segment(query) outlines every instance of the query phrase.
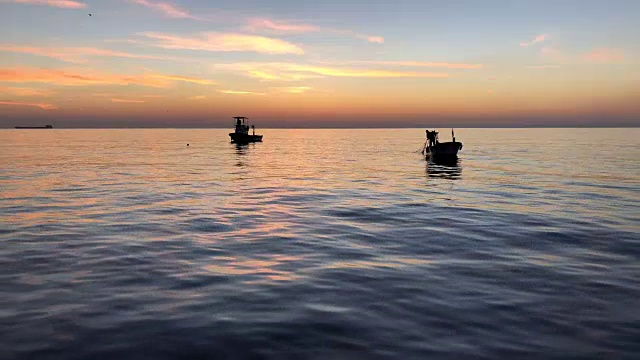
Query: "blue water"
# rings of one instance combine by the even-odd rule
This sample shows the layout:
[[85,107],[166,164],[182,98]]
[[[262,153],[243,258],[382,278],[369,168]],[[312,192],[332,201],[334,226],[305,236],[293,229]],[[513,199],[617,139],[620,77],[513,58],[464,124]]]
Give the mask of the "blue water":
[[[631,359],[640,356],[640,129],[458,129],[455,137],[464,144],[458,163],[445,166],[429,162],[416,152],[424,141],[424,129],[354,130],[264,130],[265,142],[240,148],[228,143],[227,130],[166,130],[0,130],[0,358],[5,359],[490,359],[556,358]],[[440,139],[450,138],[443,128]]]

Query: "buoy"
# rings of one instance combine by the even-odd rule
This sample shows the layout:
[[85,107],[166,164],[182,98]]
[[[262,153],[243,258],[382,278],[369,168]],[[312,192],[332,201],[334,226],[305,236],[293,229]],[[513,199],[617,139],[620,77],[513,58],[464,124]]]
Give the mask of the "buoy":
[[188,147],[191,145],[187,144],[187,148]]

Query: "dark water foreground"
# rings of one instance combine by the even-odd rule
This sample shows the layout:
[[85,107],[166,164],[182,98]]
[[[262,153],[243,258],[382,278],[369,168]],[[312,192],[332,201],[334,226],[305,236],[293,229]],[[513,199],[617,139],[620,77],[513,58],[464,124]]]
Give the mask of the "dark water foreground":
[[266,130],[264,143],[238,148],[229,143],[225,130],[102,130],[0,131],[0,280],[0,359],[460,359],[464,358],[545,359],[635,359],[640,355],[640,130],[457,130],[456,135],[464,144],[460,162],[446,167],[428,163],[415,151],[423,144],[423,130]]

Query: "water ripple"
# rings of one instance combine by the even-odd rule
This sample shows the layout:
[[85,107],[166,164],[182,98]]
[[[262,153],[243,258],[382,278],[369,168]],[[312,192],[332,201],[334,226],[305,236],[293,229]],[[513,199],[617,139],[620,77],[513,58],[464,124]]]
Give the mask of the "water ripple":
[[[639,146],[625,147],[640,138],[637,129],[609,130],[502,130],[460,129],[455,132],[465,143],[461,160],[452,164],[432,164],[413,151],[422,141],[422,130],[265,130],[265,143],[241,147],[229,145],[224,130],[58,130],[39,132],[0,131],[0,204],[1,320],[0,357],[4,359],[175,358],[279,359],[602,358],[633,359],[640,353],[640,313],[636,311],[640,290]],[[539,138],[547,139],[547,147],[537,146]]]

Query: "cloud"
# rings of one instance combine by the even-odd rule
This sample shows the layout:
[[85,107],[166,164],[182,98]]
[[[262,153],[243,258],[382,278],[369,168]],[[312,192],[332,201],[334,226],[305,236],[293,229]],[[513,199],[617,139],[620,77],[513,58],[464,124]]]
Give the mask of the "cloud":
[[55,105],[46,103],[20,102],[22,101],[0,100],[0,105],[14,106],[18,106],[35,107],[45,110],[54,110],[59,108]]
[[179,18],[194,19],[199,20],[199,18],[189,13],[187,10],[181,9],[171,4],[166,2],[162,2],[145,0],[129,0],[129,1],[152,9],[158,11],[162,13],[167,17],[174,18]]
[[342,77],[365,78],[407,78],[411,77],[422,78],[445,78],[450,77],[448,73],[419,72],[411,71],[400,71],[354,67],[346,68],[342,67],[322,66],[304,64],[271,62],[273,63],[256,63],[248,62],[246,63],[220,64],[214,65],[215,68],[243,73],[248,76],[268,81],[298,81],[303,79],[323,77]]
[[93,56],[108,57],[116,57],[138,59],[173,60],[178,60],[174,58],[134,54],[106,49],[83,47],[72,48],[58,47],[54,48],[50,47],[18,46],[14,45],[0,45],[0,51],[7,52],[21,53],[52,58],[66,62],[79,64],[88,62],[88,58]]
[[147,32],[140,34],[154,41],[149,45],[167,49],[177,49],[196,50],[216,52],[254,52],[268,54],[296,54],[300,55],[304,53],[303,49],[289,42],[280,39],[235,33],[226,33],[208,32],[202,33],[196,36],[189,37],[151,32]]
[[414,67],[433,67],[437,68],[460,69],[479,69],[484,68],[482,64],[455,63],[439,62],[406,61],[405,61],[352,61],[348,63],[354,64],[377,65],[391,66]]
[[71,9],[79,9],[86,8],[87,4],[78,1],[64,0],[8,0],[15,3],[26,4],[43,5],[60,8]]
[[532,65],[530,66],[526,66],[526,68],[531,69],[556,69],[561,67],[561,65]]
[[295,73],[282,73],[284,72],[276,73],[271,72],[256,70],[248,70],[247,72],[250,77],[257,78],[261,80],[268,81],[299,81],[307,79],[318,78],[323,77],[320,75],[309,74]]
[[0,81],[15,83],[46,83],[61,86],[82,86],[105,85],[118,85],[123,86],[132,85],[136,85],[148,87],[165,88],[170,86],[173,82],[182,81],[205,84],[212,84],[211,80],[191,78],[181,76],[147,73],[136,75],[102,73],[86,70],[64,70],[50,69],[28,68],[9,68],[7,69],[0,69]]
[[145,103],[145,100],[124,99],[118,98],[113,98],[112,97],[111,102],[116,103]]
[[221,93],[235,95],[266,95],[263,93],[259,93],[248,91],[227,90],[226,90],[220,90],[219,92]]
[[383,44],[385,40],[380,36],[371,36],[357,33],[353,31],[319,27],[314,25],[297,22],[286,21],[261,18],[249,19],[246,30],[254,32],[265,31],[278,34],[297,33],[305,33],[322,32],[331,33],[353,37],[365,40],[372,43]]
[[532,46],[536,44],[541,43],[547,40],[548,38],[548,36],[543,34],[535,36],[531,41],[525,42],[520,43],[520,46],[523,47],[527,47]]
[[564,65],[573,64],[613,64],[623,62],[625,58],[625,55],[622,49],[600,48],[594,49],[586,53],[581,54],[573,53],[556,49],[556,48],[545,47],[540,50],[541,56],[545,62],[551,62]]
[[293,94],[302,94],[308,91],[312,90],[312,88],[307,86],[301,86],[297,87],[287,87],[273,88],[273,89]]
[[296,72],[309,73],[331,77],[345,77],[368,78],[391,78],[414,77],[427,77],[440,78],[449,77],[448,73],[432,73],[416,72],[394,71],[390,70],[368,69],[346,68],[327,67],[307,65],[291,65],[289,69]]
[[47,97],[52,95],[54,93],[50,90],[46,89],[31,88],[19,87],[0,87],[0,93],[10,94],[14,96],[25,97]]
[[275,32],[284,33],[296,33],[317,32],[321,31],[321,28],[312,25],[306,24],[299,24],[287,22],[280,22],[272,20],[266,19],[259,19],[255,18],[248,21],[248,30],[256,31],[257,30],[271,30]]
[[365,36],[365,39],[371,43],[384,44],[385,40],[383,37],[379,36]]
[[203,85],[214,85],[215,83],[216,82],[206,79],[202,79],[190,77],[171,75],[154,75],[155,78],[167,80],[172,81],[176,81],[192,83]]
[[620,62],[624,60],[624,51],[617,49],[603,48],[599,48],[591,51],[583,56],[583,60],[584,59],[589,62],[600,63],[613,63]]
[[206,96],[202,95],[196,95],[198,96],[193,96],[188,98],[188,99],[193,100],[202,100],[206,99]]

